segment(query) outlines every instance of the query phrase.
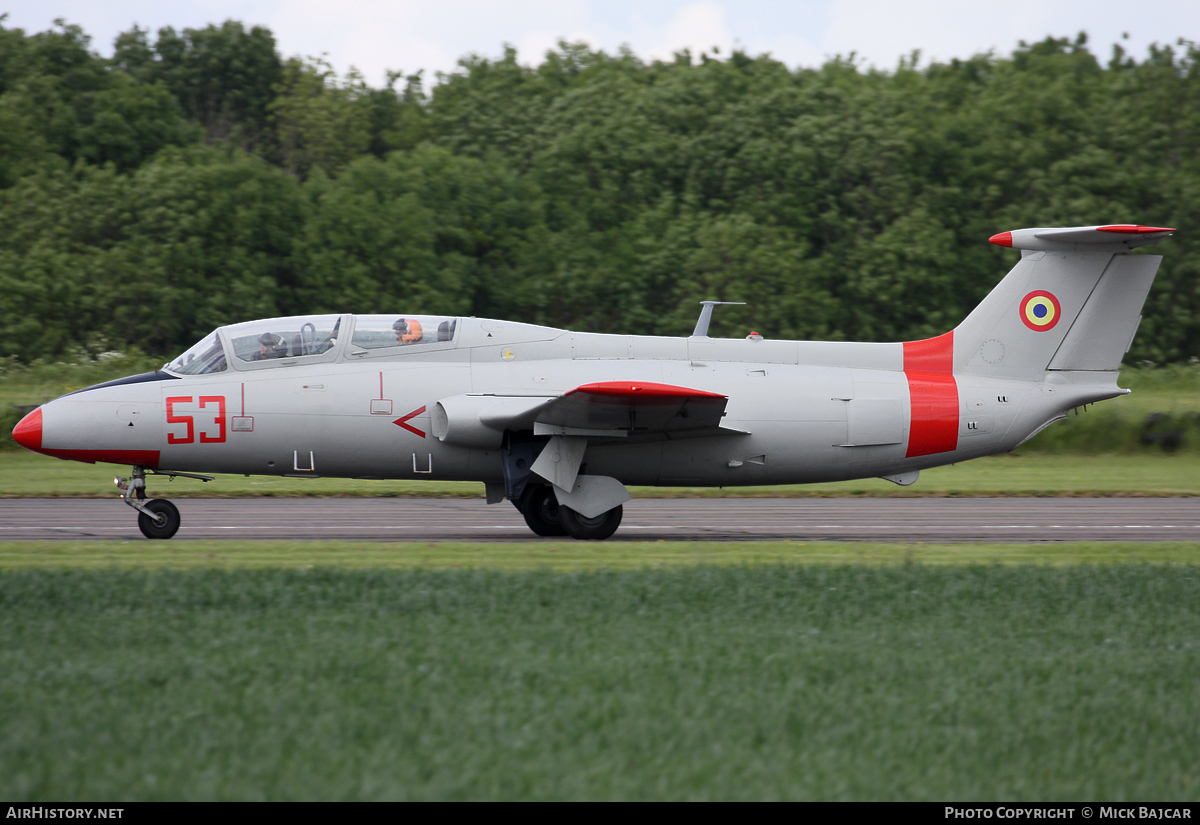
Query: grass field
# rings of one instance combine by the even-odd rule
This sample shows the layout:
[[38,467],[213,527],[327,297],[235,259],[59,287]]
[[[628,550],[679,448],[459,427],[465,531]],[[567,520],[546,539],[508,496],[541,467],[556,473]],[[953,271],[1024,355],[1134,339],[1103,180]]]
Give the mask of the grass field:
[[[0,797],[11,801],[233,799],[669,799],[1200,800],[1200,608],[1196,544],[1089,543],[957,545],[766,542],[674,542],[458,544],[217,541],[163,542],[0,542]],[[1135,395],[1050,428],[1018,453],[927,471],[916,486],[902,489],[880,480],[780,488],[632,490],[642,495],[1198,495],[1200,367],[1131,371]],[[150,481],[156,495],[482,495],[482,485],[222,477],[213,483]],[[113,467],[81,465],[12,450],[0,452],[0,496],[113,496]],[[146,368],[135,360],[118,364],[50,365],[0,372],[0,404],[36,403],[82,385]],[[1140,437],[1164,429],[1182,434],[1174,453]],[[1165,413],[1152,430],[1142,425],[1151,411]]]
[[303,569],[9,569],[0,578],[0,796],[17,800],[250,799],[717,799],[1196,800],[1200,795],[1195,743],[1200,740],[1200,566],[1175,564],[1027,565],[842,563],[835,552],[821,564],[700,565],[622,571]]
[[861,564],[871,566],[893,566],[897,564],[958,565],[962,564],[1064,566],[1142,563],[1200,565],[1200,545],[1188,542],[1102,542],[927,544],[872,542],[719,541],[581,542],[564,539],[560,542],[511,542],[484,544],[457,542],[305,542],[234,540],[157,542],[137,541],[0,541],[0,572],[39,569],[109,570],[114,569],[309,569],[319,567],[424,570],[552,571],[570,573],[704,566],[722,567],[773,564]]

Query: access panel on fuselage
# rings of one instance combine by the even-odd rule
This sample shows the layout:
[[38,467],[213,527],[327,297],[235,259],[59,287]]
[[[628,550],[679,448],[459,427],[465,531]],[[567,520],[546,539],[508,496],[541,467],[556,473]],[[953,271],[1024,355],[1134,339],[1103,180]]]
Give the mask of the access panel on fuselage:
[[359,365],[339,377],[337,394],[331,400],[331,411],[322,436],[324,447],[330,454],[326,461],[329,474],[385,478],[452,479],[467,478],[471,451],[440,442],[431,432],[431,411],[438,400],[468,392],[470,385],[470,366],[464,362],[441,363],[376,363]]
[[216,472],[321,476],[429,477],[431,463],[443,472],[466,460],[454,455],[435,457],[440,447],[429,435],[428,406],[439,397],[463,390],[470,375],[466,365],[412,366],[376,365],[333,366],[321,371],[290,369],[234,377],[246,380],[205,380],[173,382],[162,390],[166,434],[161,466],[174,469]]

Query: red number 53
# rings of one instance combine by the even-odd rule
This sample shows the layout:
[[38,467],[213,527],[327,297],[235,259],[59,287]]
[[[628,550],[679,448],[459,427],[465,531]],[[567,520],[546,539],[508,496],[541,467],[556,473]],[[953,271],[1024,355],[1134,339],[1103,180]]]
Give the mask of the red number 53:
[[[185,430],[182,435],[177,432],[168,432],[166,441],[170,444],[186,444],[195,442],[195,416],[188,414],[176,414],[175,404],[193,404],[193,396],[169,397],[165,399],[167,424],[185,424]],[[226,441],[226,419],[225,398],[221,396],[200,396],[198,406],[202,412],[211,404],[215,404],[217,409],[212,421],[217,433],[211,435],[208,431],[208,421],[204,422],[206,430],[199,433],[199,443],[218,443]]]

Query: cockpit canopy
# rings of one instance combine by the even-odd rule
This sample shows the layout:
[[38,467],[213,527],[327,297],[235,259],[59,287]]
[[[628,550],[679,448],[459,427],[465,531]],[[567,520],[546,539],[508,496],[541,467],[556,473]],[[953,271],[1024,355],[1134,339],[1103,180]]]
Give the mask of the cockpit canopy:
[[402,354],[412,348],[425,349],[433,345],[452,346],[457,326],[457,318],[439,316],[390,314],[386,315],[321,315],[288,317],[253,321],[219,328],[162,368],[168,372],[183,375],[200,375],[224,372],[229,369],[250,370],[304,363],[316,363],[336,360],[344,354],[360,357],[379,355]]

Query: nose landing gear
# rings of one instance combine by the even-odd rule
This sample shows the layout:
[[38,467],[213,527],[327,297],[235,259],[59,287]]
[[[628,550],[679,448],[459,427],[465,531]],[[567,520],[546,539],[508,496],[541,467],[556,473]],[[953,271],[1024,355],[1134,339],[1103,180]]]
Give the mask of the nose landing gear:
[[[138,526],[144,536],[150,539],[168,539],[174,536],[180,527],[181,520],[179,512],[175,505],[164,499],[154,499],[146,501],[145,481],[146,467],[135,466],[129,479],[117,476],[114,480],[123,501],[138,511]],[[214,477],[182,472],[162,473],[172,478],[179,476],[194,478],[204,481],[211,481]]]

